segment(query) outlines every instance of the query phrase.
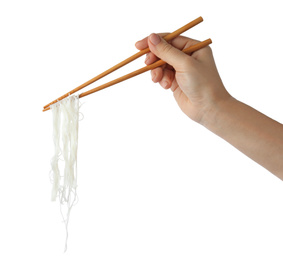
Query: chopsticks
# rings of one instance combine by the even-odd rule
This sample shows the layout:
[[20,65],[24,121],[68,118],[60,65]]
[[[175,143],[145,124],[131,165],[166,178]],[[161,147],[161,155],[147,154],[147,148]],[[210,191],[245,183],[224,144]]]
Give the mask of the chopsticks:
[[[89,85],[109,74],[149,52],[149,48],[145,48],[147,49],[142,50],[107,70],[93,78],[81,85],[44,106],[43,112],[49,110],[51,105],[59,101]],[[113,85],[130,78],[138,75],[142,73],[165,64],[165,61],[160,60],[148,66],[147,66],[114,80],[95,88],[83,93],[79,95],[80,98],[88,95],[97,91]],[[170,41],[178,36],[182,33],[198,24],[203,21],[203,17],[198,17],[198,18],[185,25],[172,33],[166,35],[164,38],[166,41]],[[197,50],[206,46],[212,42],[209,38],[207,41],[201,42],[182,51],[189,54]]]
[[[161,66],[167,63],[163,60],[159,60],[154,63],[150,65],[148,65],[142,68],[128,74],[116,79],[102,85],[80,94],[79,97],[80,98],[84,97],[98,91],[114,85],[123,81],[131,78],[145,72]],[[206,40],[198,43],[187,48],[183,50],[184,53],[189,54],[190,54],[198,50],[207,46],[213,42],[210,38]],[[42,111],[46,111],[50,109],[50,107],[47,107]]]
[[[88,95],[103,89],[121,82],[148,71],[166,64],[166,62],[162,60],[159,60],[154,63],[146,66],[142,68],[128,74],[97,87],[85,92],[80,94],[79,97],[80,98],[84,97]],[[189,54],[190,54],[198,50],[207,46],[212,43],[212,42],[211,38],[206,40],[198,43],[187,48],[183,50],[184,53]]]

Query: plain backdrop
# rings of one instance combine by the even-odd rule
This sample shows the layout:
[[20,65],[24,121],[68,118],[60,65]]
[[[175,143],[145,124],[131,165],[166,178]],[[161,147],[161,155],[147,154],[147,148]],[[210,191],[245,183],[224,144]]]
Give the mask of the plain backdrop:
[[[171,32],[201,15],[205,21],[183,34],[201,41],[210,37],[213,41],[212,48],[219,72],[226,87],[233,96],[278,121],[283,123],[282,80],[283,41],[282,30],[283,17],[281,1],[222,0],[174,1],[149,0],[139,1],[122,0],[88,1],[59,0],[39,1],[0,1],[0,47],[1,124],[0,247],[0,259],[97,259],[101,260],[116,259],[192,259],[196,260],[213,259],[221,260],[234,259],[283,259],[283,182],[215,135],[186,117],[177,106],[170,90],[166,91],[151,81],[149,72],[82,99],[81,113],[85,116],[79,123],[78,188],[79,203],[73,208],[70,219],[68,251],[64,254],[65,233],[58,202],[51,202],[50,161],[53,153],[52,130],[52,113],[48,112],[42,113],[42,106],[86,81],[136,52],[134,43],[153,32]],[[144,57],[85,89],[90,89],[119,76],[144,66]]]

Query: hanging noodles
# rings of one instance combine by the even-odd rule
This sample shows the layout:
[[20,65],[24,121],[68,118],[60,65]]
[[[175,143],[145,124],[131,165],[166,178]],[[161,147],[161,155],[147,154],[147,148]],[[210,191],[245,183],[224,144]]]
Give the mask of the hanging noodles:
[[[50,106],[52,110],[53,118],[53,131],[54,155],[51,161],[51,177],[52,185],[51,200],[54,201],[58,198],[60,202],[60,207],[64,223],[65,223],[66,232],[65,251],[67,250],[68,230],[68,225],[71,209],[77,199],[77,195],[76,191],[77,187],[77,159],[78,137],[79,106],[79,100],[78,96],[70,96]],[[63,174],[60,174],[60,168]]]

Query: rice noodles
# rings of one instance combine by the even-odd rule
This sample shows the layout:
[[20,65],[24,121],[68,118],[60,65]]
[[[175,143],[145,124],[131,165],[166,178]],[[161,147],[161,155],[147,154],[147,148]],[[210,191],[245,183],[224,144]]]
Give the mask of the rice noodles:
[[70,96],[50,106],[53,116],[53,131],[54,155],[51,160],[51,177],[52,185],[51,200],[54,201],[58,198],[59,199],[61,212],[66,230],[65,252],[67,250],[68,230],[68,226],[70,214],[72,207],[77,200],[77,160],[78,138],[79,105],[79,100],[78,96]]

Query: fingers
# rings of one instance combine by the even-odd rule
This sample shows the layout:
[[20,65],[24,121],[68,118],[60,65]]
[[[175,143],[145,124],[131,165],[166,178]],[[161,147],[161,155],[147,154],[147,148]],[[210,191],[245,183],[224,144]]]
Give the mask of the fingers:
[[147,48],[148,47],[147,40],[148,37],[145,38],[135,43],[135,47],[139,50],[142,50]]
[[151,73],[152,81],[155,83],[159,82],[159,84],[165,89],[169,89],[172,85],[173,80],[174,82],[175,73],[173,70],[169,69],[163,69],[160,67],[157,68],[151,71]]
[[152,53],[172,66],[173,66],[176,71],[180,70],[180,72],[183,68],[185,63],[187,63],[190,56],[187,55],[167,42],[157,34],[151,34],[148,38],[148,44],[150,49]]
[[[148,37],[145,37],[145,38],[137,42],[136,43],[135,45],[137,49],[142,50],[148,48]],[[150,52],[148,53],[147,54],[145,60],[145,64],[148,65],[152,64],[153,63],[159,59],[152,53]],[[160,37],[163,37],[167,35],[169,33],[159,33]]]
[[182,50],[199,42],[199,41],[185,37],[180,36],[174,39],[168,44],[164,39],[161,38],[168,34],[164,33],[160,34],[152,34],[149,36],[136,43],[136,47],[141,50],[149,47],[151,51],[146,55],[145,64],[149,65],[155,62],[159,58],[171,65],[165,65],[162,67],[157,68],[151,71],[152,81],[156,83],[159,82],[164,89],[168,89],[174,87],[173,84],[175,77],[175,70],[179,70],[182,71],[184,67],[184,64],[187,64],[189,56],[182,52]]
[[155,83],[160,82],[163,77],[163,69],[160,67],[157,68],[152,70],[151,73],[151,77],[153,82]]
[[[145,37],[145,38],[137,42],[136,43],[135,45],[137,49],[142,50],[148,48],[148,37]],[[161,35],[159,36],[163,37],[169,33],[160,33],[157,35]]]
[[157,55],[155,55],[151,52],[147,53],[145,60],[145,64],[148,65],[149,65],[157,61],[159,59],[155,56]]
[[198,43],[200,42],[196,40],[194,40],[194,39],[181,36],[178,37],[173,39],[170,43],[171,45],[180,50],[182,50]]
[[160,79],[159,83],[164,89],[168,89],[172,87],[171,86],[175,76],[175,72],[171,70],[167,69],[166,68],[163,72],[163,76],[161,80]]
[[[199,41],[189,38],[181,36],[179,36],[168,43],[172,44],[171,45],[180,50],[182,50],[199,42]],[[135,45],[137,49],[142,50],[148,48],[149,44],[148,45],[149,37],[151,36],[149,36],[137,42],[136,43]],[[159,59],[151,52],[149,52],[146,56],[145,60],[145,64],[148,65],[152,64],[153,63]],[[169,34],[168,33],[160,33],[158,34],[161,38]]]
[[[179,36],[168,42],[176,48],[182,50],[186,48],[199,42],[200,41],[194,40],[194,39],[182,36]],[[142,50],[148,47],[148,40],[149,36],[141,40],[136,42],[135,45],[137,49]],[[166,36],[169,33],[158,33],[159,36],[162,37]]]

